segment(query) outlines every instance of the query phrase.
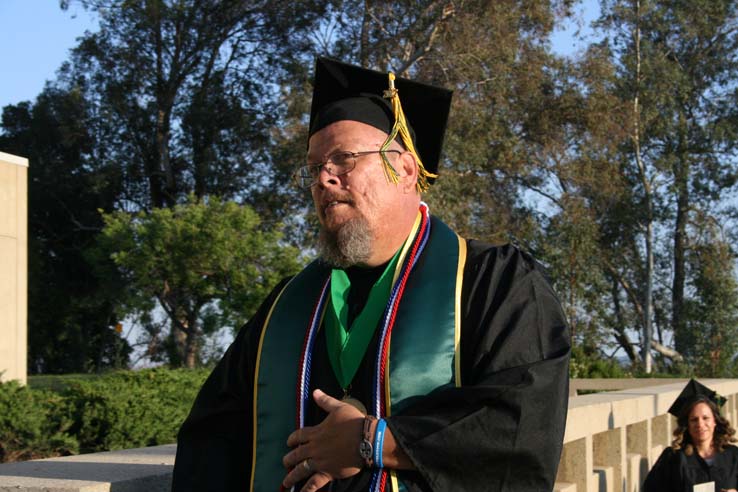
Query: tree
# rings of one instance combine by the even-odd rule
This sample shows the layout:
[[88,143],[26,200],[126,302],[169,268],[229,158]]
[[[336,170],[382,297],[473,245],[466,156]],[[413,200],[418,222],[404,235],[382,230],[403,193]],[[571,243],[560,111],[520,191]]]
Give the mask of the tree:
[[694,367],[697,373],[705,377],[734,377],[736,369],[734,359],[738,350],[738,282],[735,275],[735,255],[720,228],[714,221],[708,218],[703,223],[702,230],[695,242],[689,249],[687,270],[690,272],[692,296],[685,306],[688,339],[688,344],[684,354]]
[[[604,2],[600,24],[605,39],[593,45],[574,63],[550,57],[534,29],[517,38],[514,27],[490,29],[488,36],[502,36],[494,42],[484,42],[485,34],[474,29],[482,15],[457,25],[465,14],[458,9],[448,30],[460,47],[475,45],[475,51],[437,60],[447,78],[458,76],[451,67],[465,67],[455,99],[455,115],[447,146],[451,167],[465,165],[447,203],[460,205],[468,225],[459,228],[490,239],[491,231],[515,231],[548,263],[571,320],[573,334],[586,350],[615,351],[620,346],[636,365],[656,349],[662,365],[681,356],[666,345],[673,344],[679,302],[674,299],[685,254],[678,251],[700,226],[701,216],[725,220],[725,197],[735,183],[736,143],[735,86],[727,81],[735,80],[735,2],[725,2],[702,9],[683,2],[628,1]],[[687,179],[688,205],[679,205],[679,162],[689,162]],[[522,12],[509,8],[506,26],[537,25],[545,32],[547,9],[536,10],[540,24],[515,24]],[[688,52],[675,53],[684,48],[710,50],[711,69]],[[687,210],[686,241],[677,234],[680,210]],[[680,121],[686,124],[681,147],[675,144]],[[430,197],[450,182],[446,174]],[[633,336],[641,338],[641,357],[636,352]],[[458,194],[475,197],[472,204],[458,198]]]
[[0,149],[29,158],[29,254],[28,321],[29,335],[28,366],[31,373],[53,373],[97,371],[107,367],[126,367],[130,347],[114,330],[119,318],[111,301],[117,284],[113,277],[108,284],[96,277],[86,255],[103,223],[95,209],[110,211],[120,188],[120,175],[114,167],[99,164],[94,158],[90,108],[78,90],[67,91],[50,83],[32,104],[27,102],[3,108]]
[[455,88],[453,112],[445,147],[448,158],[441,167],[442,178],[429,195],[429,202],[446,211],[449,221],[465,235],[500,243],[515,238],[525,247],[534,249],[539,226],[535,209],[545,207],[540,201],[552,202],[538,185],[541,181],[535,170],[544,172],[554,150],[551,145],[568,112],[545,111],[547,107],[561,107],[561,96],[551,75],[556,73],[556,61],[548,51],[548,36],[558,15],[564,15],[564,2],[513,2],[466,2],[458,9],[439,43],[438,55],[421,61],[421,69],[434,74],[439,83]]
[[214,332],[218,327],[229,326],[235,331],[256,308],[278,280],[298,271],[297,250],[285,244],[278,229],[264,229],[258,216],[252,208],[214,198],[200,199],[191,194],[187,203],[135,214],[119,211],[104,215],[105,226],[99,239],[99,255],[111,257],[119,269],[128,291],[118,309],[129,315],[143,315],[151,321],[156,306],[163,310],[171,327],[165,339],[153,340],[152,346],[163,343],[170,365],[192,367],[198,364],[203,336]]
[[201,198],[213,194],[250,203],[266,217],[274,216],[276,221],[288,203],[274,196],[274,174],[267,150],[271,128],[278,123],[279,111],[275,109],[278,83],[284,72],[281,61],[306,48],[306,40],[323,10],[323,2],[317,0],[256,2],[236,0],[215,3],[203,0],[149,0],[142,2],[120,2],[113,0],[79,0],[83,6],[96,12],[100,19],[100,31],[85,35],[74,52],[73,61],[67,76],[71,84],[84,79],[87,99],[94,102],[101,127],[95,141],[106,161],[116,162],[123,172],[126,186],[119,200],[120,207],[132,210],[171,207],[185,199],[190,192]]
[[[624,1],[604,1],[601,23],[607,36],[604,42],[611,47],[616,74],[613,87],[614,93],[623,101],[632,101],[633,117],[626,125],[628,137],[620,146],[622,173],[633,183],[635,214],[630,216],[642,227],[636,234],[644,241],[631,241],[636,248],[633,266],[640,286],[631,298],[638,301],[640,322],[644,332],[644,343],[648,345],[651,320],[651,286],[672,277],[657,288],[671,292],[667,315],[677,352],[687,352],[684,303],[687,278],[686,246],[689,242],[689,222],[698,223],[700,217],[715,215],[724,195],[735,184],[738,128],[735,116],[735,88],[730,82],[738,73],[736,10],[736,1],[697,2],[634,0]],[[654,255],[663,257],[661,261],[672,273],[659,275],[654,269]],[[655,237],[656,229],[661,231],[661,238]],[[656,291],[654,296],[666,298]],[[664,260],[671,253],[671,261]]]

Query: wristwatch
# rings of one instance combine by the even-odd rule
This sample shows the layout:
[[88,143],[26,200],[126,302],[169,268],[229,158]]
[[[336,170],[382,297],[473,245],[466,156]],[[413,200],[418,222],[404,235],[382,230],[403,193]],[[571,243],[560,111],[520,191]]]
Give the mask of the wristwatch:
[[375,418],[367,415],[364,419],[362,435],[362,439],[359,445],[359,455],[364,461],[365,467],[370,468],[373,464],[373,448],[372,444],[373,438],[371,434],[371,426],[372,422]]

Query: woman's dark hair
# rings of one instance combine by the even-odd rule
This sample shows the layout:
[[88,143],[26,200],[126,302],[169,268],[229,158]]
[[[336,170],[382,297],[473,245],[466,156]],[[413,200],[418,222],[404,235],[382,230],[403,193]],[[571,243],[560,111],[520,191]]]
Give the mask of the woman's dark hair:
[[695,401],[685,406],[677,419],[677,427],[673,433],[674,437],[671,447],[675,450],[684,449],[685,454],[690,455],[694,452],[694,447],[691,436],[688,431],[689,425],[689,416],[695,406],[701,403],[705,403],[711,410],[716,424],[713,436],[713,445],[718,452],[722,452],[725,446],[738,441],[734,436],[736,432],[728,420],[721,415],[719,409],[715,403],[706,397],[698,397]]

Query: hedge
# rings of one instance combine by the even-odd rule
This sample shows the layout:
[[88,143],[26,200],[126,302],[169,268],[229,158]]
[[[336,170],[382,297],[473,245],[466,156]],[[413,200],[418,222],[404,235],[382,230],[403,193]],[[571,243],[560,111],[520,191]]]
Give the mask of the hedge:
[[15,381],[0,384],[0,462],[16,461],[63,455],[73,454],[78,451],[78,443],[68,432],[71,422],[64,418],[64,412],[57,411],[65,406],[63,397],[50,391],[32,390],[25,386],[21,386]]
[[58,391],[25,387],[14,382],[0,384],[0,462],[73,454],[79,452],[94,452],[148,446],[175,442],[178,429],[187,415],[199,388],[209,373],[208,369],[190,370],[171,370],[158,368],[138,371],[122,371],[91,378],[67,380]]

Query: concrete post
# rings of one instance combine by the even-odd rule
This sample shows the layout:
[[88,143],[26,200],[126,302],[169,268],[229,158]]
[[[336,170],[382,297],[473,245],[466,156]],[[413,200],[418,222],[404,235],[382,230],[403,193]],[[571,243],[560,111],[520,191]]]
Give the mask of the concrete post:
[[28,159],[0,152],[0,382],[16,379],[25,384],[27,375],[27,180]]
[[[628,478],[630,490],[639,490],[652,464],[650,457],[652,448],[651,427],[651,419],[627,425],[626,430],[627,451],[631,476]],[[636,460],[638,464],[636,468]]]
[[668,446],[671,442],[671,415],[667,414],[657,416],[652,419],[652,444],[655,445]]
[[726,402],[721,411],[722,415],[727,419],[733,424],[734,420],[733,419],[733,411],[735,404],[734,395],[730,395],[726,397]]
[[627,480],[626,469],[626,433],[624,428],[620,427],[593,435],[593,461],[596,468],[612,468],[612,485],[608,484],[607,489],[616,492],[624,492]]
[[675,421],[674,417],[669,414],[657,415],[652,420],[652,446],[650,458],[651,458],[651,465],[656,462],[661,453],[665,448],[670,446],[673,439],[672,433],[674,428],[673,425]]
[[643,464],[645,460],[640,454],[628,453],[626,461],[627,463],[627,485],[626,492],[639,492],[641,487],[642,481],[645,480],[645,475],[641,478],[643,471]]
[[556,482],[572,483],[576,485],[576,491],[591,491],[595,490],[594,476],[593,471],[593,444],[591,434],[580,439],[567,443],[563,450],[557,474]]

